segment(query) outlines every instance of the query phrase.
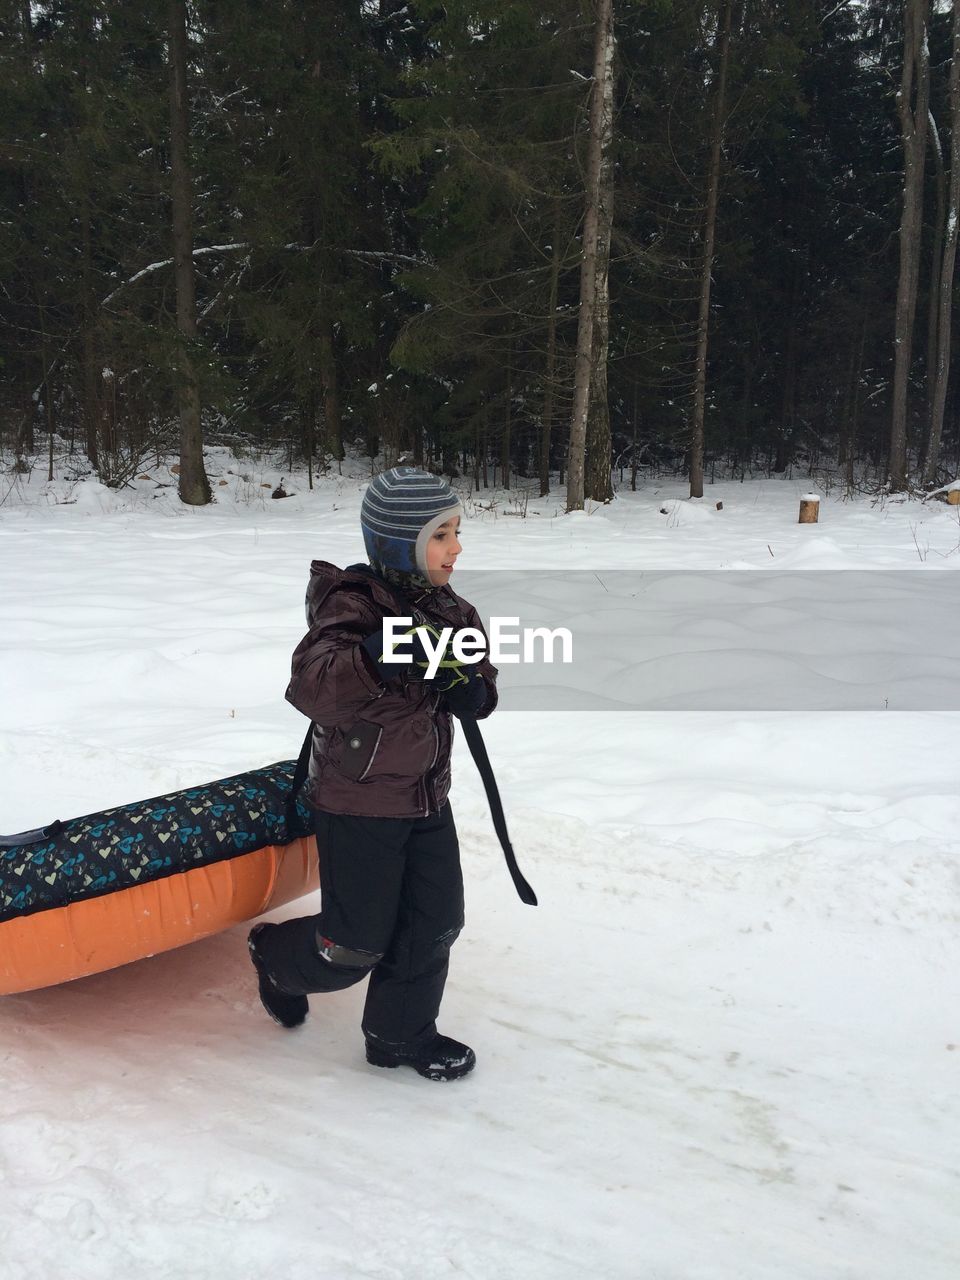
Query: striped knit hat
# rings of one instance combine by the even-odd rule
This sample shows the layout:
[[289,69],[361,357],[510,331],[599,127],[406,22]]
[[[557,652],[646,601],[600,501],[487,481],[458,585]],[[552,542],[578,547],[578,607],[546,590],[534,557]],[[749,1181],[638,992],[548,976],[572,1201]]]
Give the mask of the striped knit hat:
[[401,586],[430,587],[426,561],[426,550],[429,539],[440,525],[463,513],[459,500],[445,479],[414,467],[395,467],[375,477],[368,486],[361,506],[361,526],[369,561],[387,580]]

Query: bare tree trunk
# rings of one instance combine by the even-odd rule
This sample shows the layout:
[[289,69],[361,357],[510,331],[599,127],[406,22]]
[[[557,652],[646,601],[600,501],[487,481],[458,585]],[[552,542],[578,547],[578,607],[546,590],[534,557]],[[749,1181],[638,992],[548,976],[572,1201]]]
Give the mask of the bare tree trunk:
[[554,415],[556,367],[556,321],[561,253],[560,246],[561,224],[558,204],[555,215],[552,250],[548,318],[544,397],[542,415],[539,464],[541,497],[549,495],[549,471],[550,449]]
[[[382,440],[386,449],[393,447],[395,451],[399,448],[397,444],[391,445],[387,439],[388,431],[386,415],[382,406],[382,401],[378,399],[375,420],[365,425],[365,452],[368,457],[375,459],[380,450]],[[397,430],[395,424],[391,424],[390,433],[395,434]],[[314,410],[314,442],[315,436],[316,419]]]
[[600,229],[604,93],[607,76],[611,75],[614,50],[613,0],[597,0],[593,68],[587,155],[585,205],[580,283],[580,296],[574,384],[574,399],[569,438],[567,466],[567,511],[583,510],[584,498],[587,424],[592,376],[596,299],[598,280],[598,247]]
[[739,439],[736,452],[733,459],[732,478],[735,477],[736,465],[739,455],[741,478],[745,480],[745,470],[748,453],[752,464],[753,450],[753,418],[751,413],[752,403],[754,369],[757,353],[752,337],[744,349],[743,389],[741,398]]
[[339,395],[338,376],[332,324],[322,318],[320,325],[318,345],[319,368],[323,391],[324,428],[327,445],[336,460],[341,463],[345,456]]
[[82,414],[86,454],[91,466],[96,470],[99,464],[98,437],[99,414],[97,406],[95,356],[93,330],[93,303],[91,221],[88,199],[84,198],[81,207],[81,241],[82,337],[81,341],[82,379]]
[[504,424],[501,439],[501,460],[502,486],[505,490],[509,488],[511,469],[512,400],[513,387],[512,382],[512,366],[513,345],[512,340],[508,342],[506,364],[506,386]]
[[597,502],[608,502],[613,498],[612,477],[612,448],[608,396],[606,324],[601,328],[599,321],[595,330],[593,375],[591,382],[586,449],[585,478],[584,486],[585,496]]
[[844,468],[845,477],[848,488],[853,488],[857,438],[859,427],[860,393],[869,317],[869,302],[865,306],[858,339],[851,349],[848,380],[845,395],[839,462]]
[[204,465],[199,387],[191,348],[197,337],[197,321],[193,248],[193,198],[189,159],[187,70],[186,0],[169,0],[168,11],[170,50],[170,103],[173,249],[177,319],[180,341],[178,356],[178,394],[180,429],[180,460],[179,493],[181,501],[190,505],[203,505],[211,501],[211,491]]
[[51,364],[49,352],[49,339],[47,331],[43,304],[38,295],[38,317],[41,336],[41,352],[43,379],[42,388],[48,437],[48,481],[52,481],[54,477],[54,437],[56,425],[56,417],[53,404],[53,390],[51,378]]
[[917,300],[922,224],[923,185],[929,102],[929,57],[927,45],[927,30],[930,0],[904,0],[904,60],[898,103],[904,154],[903,210],[900,231],[900,265],[896,308],[894,376],[888,481],[891,492],[903,491],[907,484],[907,421],[909,378],[912,359],[913,333]]
[[960,0],[953,0],[953,54],[950,72],[951,143],[949,184],[943,252],[939,278],[937,341],[928,443],[926,448],[923,481],[929,484],[935,477],[938,466],[948,382],[952,330],[952,303],[960,211]]
[[936,202],[933,223],[933,239],[928,296],[927,338],[925,387],[926,397],[926,429],[923,435],[919,456],[918,471],[922,476],[925,472],[927,452],[930,440],[930,426],[932,419],[939,317],[940,290],[939,286],[943,257],[943,243],[946,214],[946,178],[941,140],[934,115],[930,109],[928,120],[928,131],[931,151],[934,158]]
[[776,453],[773,470],[780,475],[786,471],[792,459],[795,446],[794,436],[796,421],[796,402],[797,338],[797,312],[799,292],[799,273],[795,269],[790,298],[790,306],[781,403],[781,421],[776,446]]
[[53,403],[53,395],[51,379],[51,366],[49,340],[46,323],[44,306],[38,290],[36,294],[37,300],[38,325],[41,338],[42,395],[47,429],[50,440],[50,449],[51,469],[53,452],[52,440],[55,431],[56,421]]
[[[29,0],[19,0],[19,15],[21,30],[23,59],[30,74],[34,74],[33,45],[34,41]],[[44,320],[42,300],[38,289],[35,290],[41,338],[41,363],[43,374],[41,385],[48,423],[52,422],[49,388],[47,384],[48,370],[47,338]],[[32,398],[28,403],[28,410],[23,419],[16,446],[18,460],[22,459],[23,452],[33,453],[35,449],[35,438],[34,427],[35,407]],[[29,202],[29,182],[25,174],[20,173],[20,183],[26,202]]]
[[308,468],[308,487],[311,491],[314,487],[314,460],[316,433],[316,396],[312,379],[305,393],[301,398],[300,409],[303,449],[306,456]]
[[631,491],[635,492],[637,487],[638,455],[639,398],[639,384],[634,380],[634,395],[632,432],[631,470]]
[[16,450],[18,458],[34,454],[36,445],[35,432],[36,403],[31,393],[27,397],[25,412],[21,420],[20,428],[18,433]]
[[29,465],[26,460],[27,455],[33,452],[32,444],[33,438],[33,416],[35,412],[35,406],[32,396],[28,392],[25,396],[25,401],[14,441],[15,471],[19,474],[25,474],[29,469]]
[[614,64],[615,38],[611,29],[610,52],[604,63],[601,120],[601,157],[596,271],[597,275],[585,463],[585,496],[599,502],[609,502],[613,497],[611,474],[611,437],[607,379],[607,367],[609,343],[609,264],[613,219],[614,189],[612,154],[614,97]]
[[719,63],[711,122],[711,148],[708,174],[695,362],[694,401],[690,451],[690,497],[703,497],[704,439],[707,361],[712,270],[714,261],[717,213],[722,162],[722,148],[726,119],[726,94],[732,21],[733,0],[725,0],[719,36]]
[[102,448],[107,460],[107,466],[112,476],[116,474],[118,463],[116,376],[112,369],[104,368],[101,373],[100,389],[101,423],[101,434]]

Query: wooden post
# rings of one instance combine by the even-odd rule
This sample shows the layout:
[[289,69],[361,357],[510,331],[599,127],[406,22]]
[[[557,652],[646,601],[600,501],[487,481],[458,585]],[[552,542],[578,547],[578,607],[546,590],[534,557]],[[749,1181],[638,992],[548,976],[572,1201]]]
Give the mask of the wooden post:
[[805,494],[800,498],[799,519],[799,523],[818,523],[819,506],[820,500],[818,495],[814,494]]

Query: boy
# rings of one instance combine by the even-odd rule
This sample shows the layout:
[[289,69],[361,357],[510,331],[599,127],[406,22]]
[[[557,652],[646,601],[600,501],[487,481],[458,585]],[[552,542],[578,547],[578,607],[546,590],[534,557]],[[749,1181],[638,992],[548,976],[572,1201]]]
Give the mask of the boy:
[[296,1027],[308,1016],[307,993],[339,990],[370,976],[362,1024],[368,1062],[385,1067],[408,1065],[428,1079],[447,1080],[466,1075],[476,1064],[472,1049],[437,1033],[436,1020],[447,975],[449,952],[463,925],[463,888],[456,831],[449,802],[452,715],[488,716],[497,705],[496,670],[486,657],[472,665],[459,664],[450,655],[429,679],[424,648],[414,637],[405,663],[387,662],[383,619],[408,615],[417,624],[483,629],[477,611],[448,585],[459,553],[460,503],[446,481],[415,468],[399,467],[380,474],[368,486],[360,514],[369,565],[354,565],[343,571],[325,562],[313,562],[307,596],[308,633],[294,653],[287,699],[315,722],[307,797],[316,814],[322,895],[320,915],[253,927],[248,941],[265,1008],[283,1026]]

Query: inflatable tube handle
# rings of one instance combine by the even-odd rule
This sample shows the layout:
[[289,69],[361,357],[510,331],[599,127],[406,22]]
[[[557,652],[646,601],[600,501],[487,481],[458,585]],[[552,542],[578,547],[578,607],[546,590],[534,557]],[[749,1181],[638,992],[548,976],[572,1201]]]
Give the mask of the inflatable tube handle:
[[56,837],[63,829],[63,824],[59,819],[44,827],[11,835],[0,835],[0,848],[11,848],[30,845]]

